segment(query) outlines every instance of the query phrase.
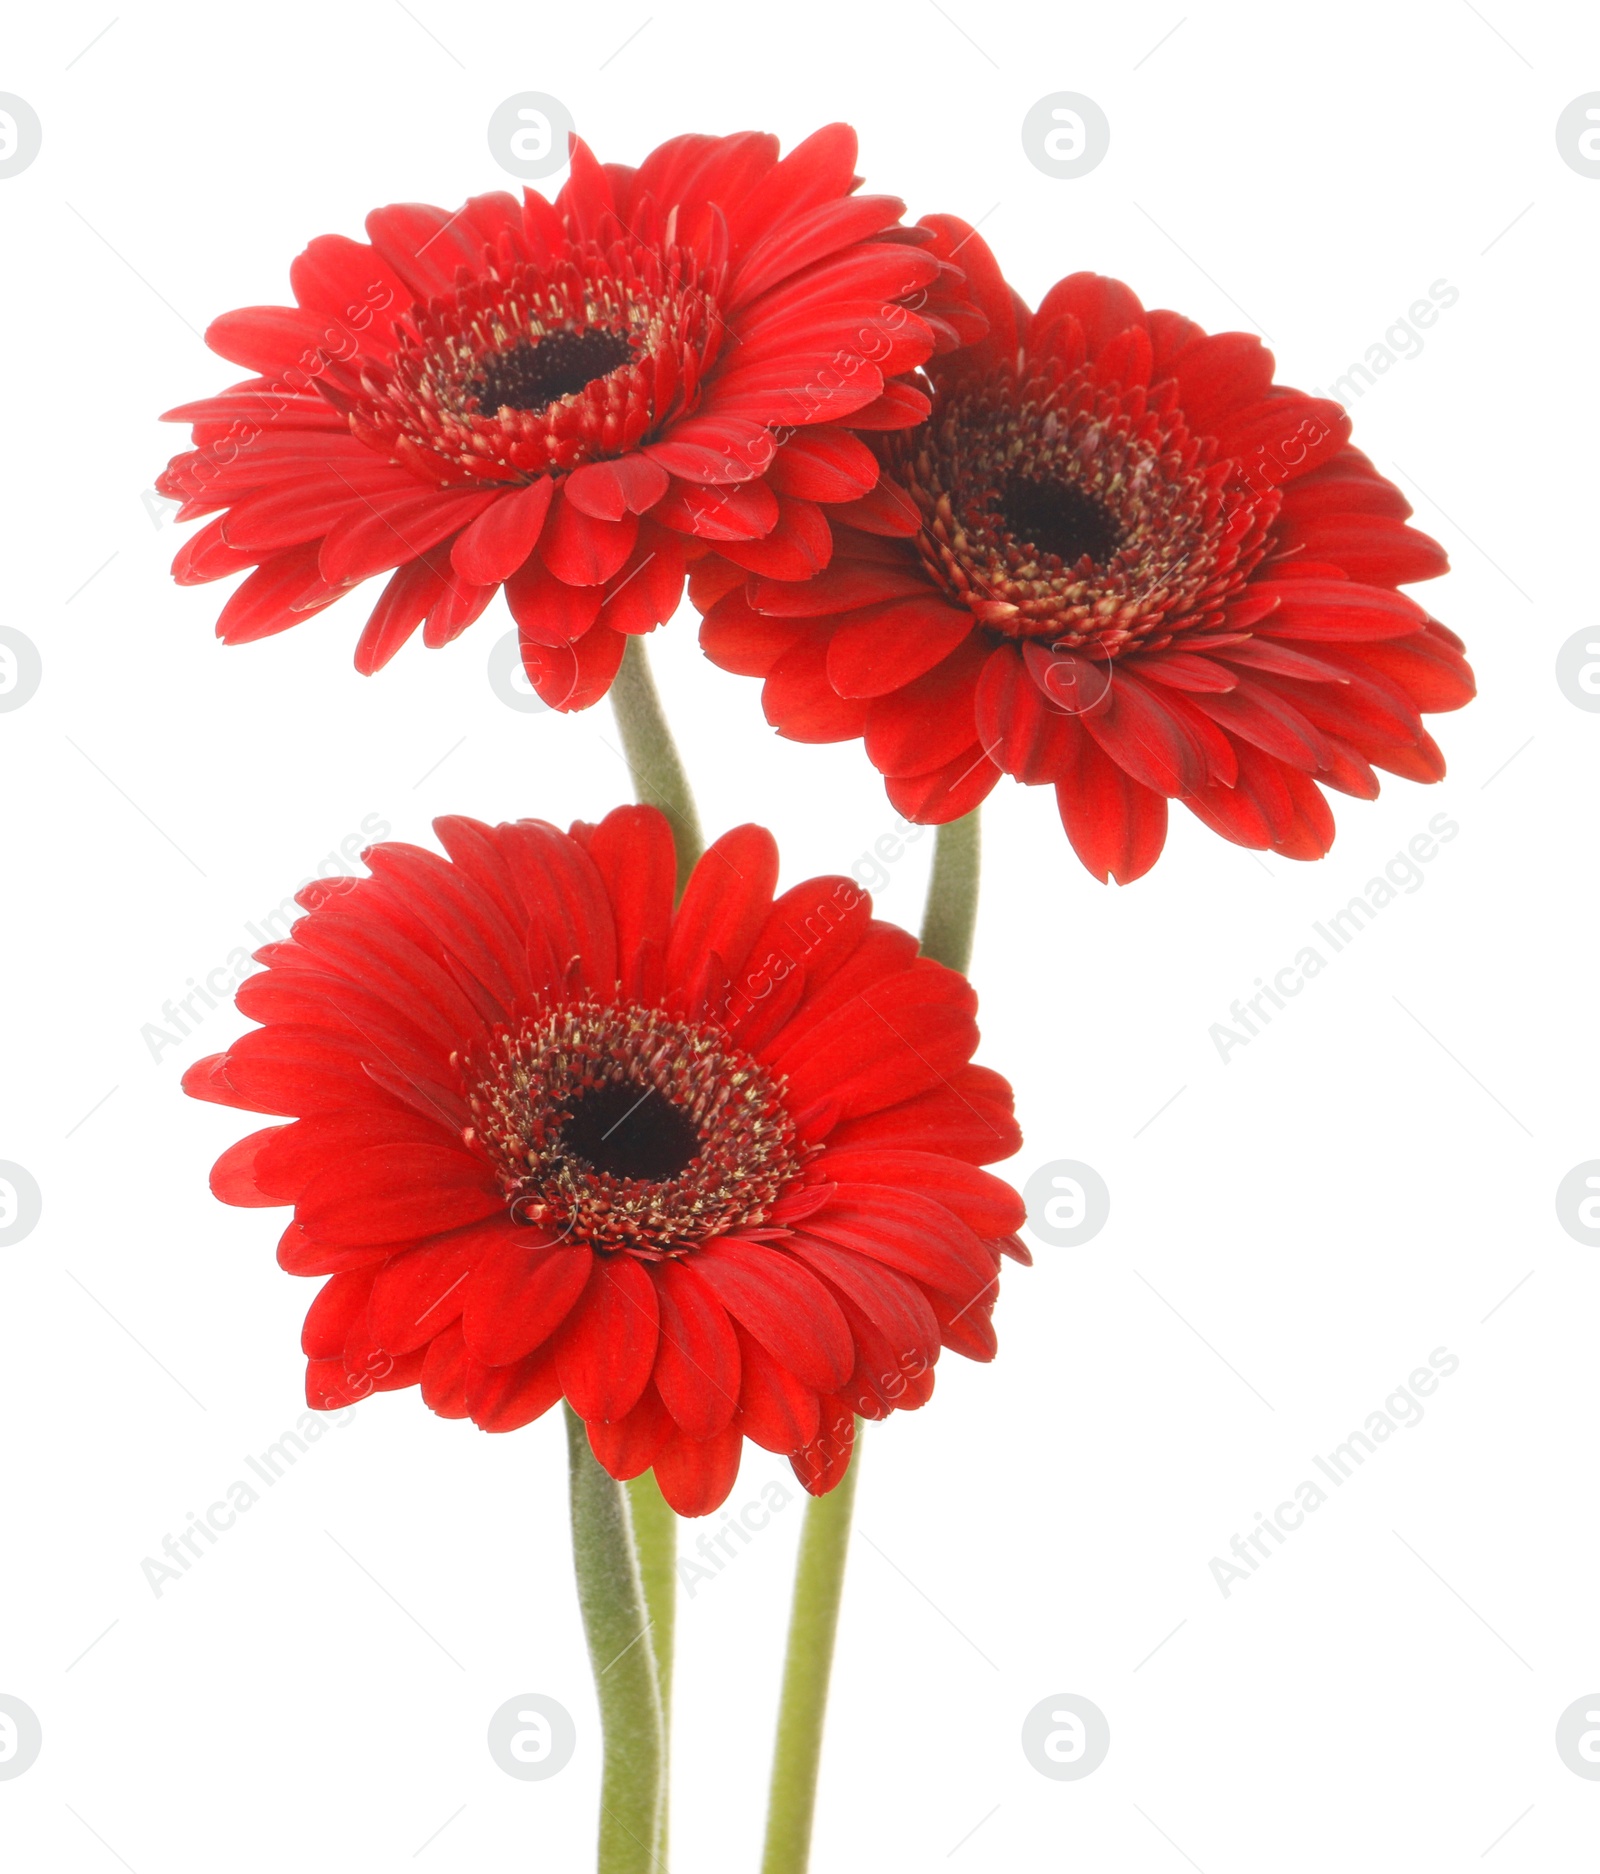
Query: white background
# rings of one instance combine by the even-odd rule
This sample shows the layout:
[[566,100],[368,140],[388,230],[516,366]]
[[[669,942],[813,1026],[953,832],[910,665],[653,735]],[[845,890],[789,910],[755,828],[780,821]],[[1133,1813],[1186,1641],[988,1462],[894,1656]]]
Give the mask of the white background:
[[[1113,1195],[1103,1233],[1007,1275],[993,1367],[947,1359],[933,1403],[869,1433],[819,1812],[817,1874],[893,1869],[1562,1869],[1592,1866],[1600,1792],[1557,1758],[1556,1717],[1600,1684],[1595,1578],[1596,1255],[1557,1224],[1556,1183],[1600,1148],[1594,1101],[1594,784],[1600,723],[1557,690],[1555,651],[1593,618],[1596,219],[1600,190],[1557,157],[1557,113],[1600,82],[1600,21],[1560,7],[1433,3],[1025,8],[1001,4],[568,6],[400,4],[134,7],[103,0],[12,18],[0,76],[43,120],[42,156],[0,189],[4,622],[39,644],[43,687],[0,725],[7,892],[1,1154],[38,1178],[44,1220],[0,1258],[0,1687],[40,1714],[44,1754],[0,1793],[0,1853],[17,1869],[582,1867],[590,1862],[599,1752],[569,1566],[559,1421],[492,1439],[396,1393],[361,1407],[157,1600],[140,1565],[302,1412],[297,1330],[312,1289],[275,1268],[277,1216],[217,1206],[205,1173],[242,1118],[180,1097],[179,1072],[243,1025],[225,1009],[156,1062],[140,1033],[371,814],[418,841],[436,812],[594,818],[627,795],[609,717],[515,714],[485,680],[502,604],[444,653],[413,646],[372,681],[350,668],[362,598],[258,646],[222,651],[210,631],[223,588],[175,589],[165,571],[181,532],[142,499],[183,434],[151,419],[236,377],[197,337],[220,310],[286,298],[288,261],[318,231],[357,233],[370,205],[513,186],[488,155],[488,114],[515,90],[555,93],[603,158],[635,161],[672,133],[856,123],[868,185],[977,221],[1030,302],[1066,271],[1100,269],[1213,328],[1267,332],[1287,382],[1327,387],[1440,278],[1460,300],[1355,406],[1356,441],[1403,484],[1456,567],[1425,596],[1468,641],[1481,700],[1434,723],[1451,770],[1434,790],[1389,779],[1375,805],[1335,797],[1339,841],[1319,865],[1257,859],[1179,813],[1158,869],[1128,891],[1100,888],[1071,857],[1048,791],[1002,786],[985,809],[986,883],[975,963],[987,1061],[1014,1079],[1027,1143],[1011,1174],[1069,1157],[1098,1167]],[[675,1862],[686,1870],[755,1866],[799,1493],[681,1614]],[[755,816],[779,832],[787,881],[848,866],[895,821],[858,746],[805,750],[771,737],[753,685],[704,664],[687,610],[650,646],[712,830]],[[1267,1031],[1223,1065],[1207,1032],[1440,811],[1460,835]],[[1427,1408],[1226,1600],[1208,1566],[1439,1346],[1461,1361]],[[484,1748],[489,1713],[536,1689],[575,1713],[579,1752],[551,1782],[512,1782]],[[1084,1782],[1046,1781],[1020,1751],[1023,1714],[1058,1691],[1092,1698],[1110,1719],[1110,1757]],[[1087,92],[1110,117],[1110,156],[1086,179],[1051,181],[1022,152],[1024,111],[1058,89]],[[932,836],[891,867],[882,912],[915,925]],[[788,1469],[751,1451],[732,1506]]]

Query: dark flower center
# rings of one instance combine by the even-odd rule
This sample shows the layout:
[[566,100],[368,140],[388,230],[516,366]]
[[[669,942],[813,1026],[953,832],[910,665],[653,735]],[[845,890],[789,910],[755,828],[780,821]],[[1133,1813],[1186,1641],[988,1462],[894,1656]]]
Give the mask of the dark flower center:
[[412,305],[383,354],[328,359],[317,387],[343,413],[355,437],[432,486],[506,487],[630,453],[695,403],[722,339],[716,297],[726,263],[701,268],[690,250],[618,236],[605,241],[561,239],[539,260],[498,253],[474,279],[459,270],[454,290]]
[[591,326],[583,329],[553,332],[534,342],[525,338],[486,359],[469,388],[485,415],[503,409],[537,412],[565,396],[574,394],[633,359],[633,349],[624,333]]
[[1160,650],[1177,632],[1217,624],[1267,550],[1280,499],[1275,484],[1261,485],[1219,454],[1216,439],[1190,432],[1172,386],[1104,383],[1093,367],[1050,357],[1027,362],[1021,379],[1008,370],[935,388],[933,414],[919,427],[886,433],[878,448],[889,475],[906,491],[920,514],[914,552],[937,584],[992,632],[1111,660],[1134,648]]
[[584,1090],[570,1105],[560,1138],[567,1153],[583,1161],[591,1170],[624,1179],[660,1182],[684,1171],[699,1153],[701,1141],[697,1128],[687,1114],[653,1087],[639,1088],[633,1081],[612,1081]]
[[1070,481],[1012,476],[998,502],[998,513],[1014,539],[1029,543],[1040,552],[1054,555],[1069,569],[1085,556],[1096,565],[1107,562],[1121,544],[1123,530],[1104,504]]
[[704,1240],[765,1221],[775,1201],[801,1177],[814,1148],[801,1142],[783,1103],[784,1082],[738,1048],[718,1025],[679,1019],[659,1007],[580,1000],[534,1011],[515,1028],[498,1031],[482,1054],[458,1062],[472,1119],[464,1140],[485,1150],[497,1172],[512,1220],[541,1227],[556,1237],[651,1259],[683,1254]]

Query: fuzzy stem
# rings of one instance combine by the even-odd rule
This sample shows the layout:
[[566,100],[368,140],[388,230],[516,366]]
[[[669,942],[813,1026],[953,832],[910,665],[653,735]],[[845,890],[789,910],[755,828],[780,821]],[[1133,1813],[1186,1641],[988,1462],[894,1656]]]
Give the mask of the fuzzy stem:
[[[827,1698],[861,1450],[860,1426],[851,1465],[834,1491],[808,1503],[798,1562],[776,1740],[762,1874],[807,1874]],[[976,921],[980,863],[979,818],[977,810],[939,828],[921,935],[922,953],[964,974],[969,964]]]
[[572,1538],[580,1602],[595,1679],[604,1737],[597,1874],[655,1874],[664,1800],[665,1741],[659,1682],[626,1494],[593,1458],[583,1421],[567,1405],[565,1412],[569,1450]]
[[[610,697],[635,793],[642,802],[658,807],[670,822],[676,853],[676,888],[680,895],[703,849],[703,835],[689,783],[650,671],[643,638],[630,635]],[[659,1867],[665,1869],[667,1855],[668,1777],[677,1577],[677,1517],[662,1496],[652,1473],[647,1472],[627,1485],[637,1560],[649,1619],[663,1726],[662,1791],[656,1847]]]
[[663,1786],[656,1848],[657,1866],[664,1873],[668,1857],[672,1680],[674,1660],[678,1518],[663,1497],[652,1471],[646,1471],[626,1485],[646,1610],[649,1619],[663,1725]]
[[833,1491],[808,1503],[800,1544],[774,1754],[762,1874],[804,1874],[808,1866],[825,1715],[861,1448],[858,1434],[849,1468]]
[[964,817],[939,827],[922,928],[921,943],[922,953],[964,974],[968,971],[976,922],[980,865],[980,836],[979,809],[974,809]]
[[677,853],[677,887],[680,893],[703,850],[701,827],[685,771],[663,711],[641,637],[630,634],[621,666],[609,692],[635,793],[642,802],[658,807],[670,821]]

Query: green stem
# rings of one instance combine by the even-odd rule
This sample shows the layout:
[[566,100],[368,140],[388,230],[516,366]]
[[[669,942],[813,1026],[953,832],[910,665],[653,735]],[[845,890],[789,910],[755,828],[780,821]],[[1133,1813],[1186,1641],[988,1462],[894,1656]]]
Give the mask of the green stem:
[[[610,696],[636,796],[664,812],[671,826],[676,852],[676,887],[680,895],[703,849],[703,835],[689,783],[652,677],[642,636],[630,636]],[[636,1551],[652,1632],[665,1738],[669,1740],[677,1578],[677,1517],[664,1500],[652,1474],[648,1472],[628,1484]],[[664,1783],[657,1848],[661,1868],[666,1865],[668,1805]]]
[[[831,1667],[850,1533],[861,1444],[858,1423],[855,1456],[836,1490],[809,1502],[801,1538],[775,1748],[762,1874],[806,1874]],[[975,927],[980,867],[979,820],[977,811],[939,828],[922,929],[923,954],[964,973],[969,965]]]
[[621,666],[609,692],[635,792],[641,801],[659,807],[671,824],[677,852],[677,886],[680,894],[704,847],[700,824],[690,787],[651,675],[642,637],[630,635]]
[[658,1869],[665,1871],[668,1854],[668,1817],[670,1790],[671,1699],[674,1660],[677,1550],[677,1515],[666,1502],[651,1471],[646,1471],[626,1485],[645,1604],[651,1624],[651,1637],[663,1723],[663,1785],[656,1851]]
[[659,1683],[626,1494],[594,1459],[582,1420],[567,1406],[565,1410],[569,1450],[572,1535],[580,1602],[596,1684],[604,1737],[597,1874],[650,1874],[659,1867],[656,1851],[664,1797],[665,1739]]
[[861,1449],[859,1434],[850,1465],[834,1491],[808,1502],[798,1558],[774,1756],[762,1874],[804,1874],[808,1865],[824,1722]]
[[964,974],[969,968],[976,920],[980,864],[980,836],[979,811],[975,809],[963,817],[938,828],[920,943],[923,954]]

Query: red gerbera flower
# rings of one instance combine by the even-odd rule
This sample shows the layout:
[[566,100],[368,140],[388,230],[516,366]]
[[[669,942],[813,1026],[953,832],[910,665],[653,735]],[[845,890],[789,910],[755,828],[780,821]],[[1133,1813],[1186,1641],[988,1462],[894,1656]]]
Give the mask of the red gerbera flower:
[[706,651],[722,668],[763,678],[767,719],[796,741],[863,739],[896,807],[915,821],[948,822],[978,805],[1004,771],[1029,784],[1053,784],[1071,844],[1096,877],[1134,880],[1160,855],[1172,797],[1229,840],[1307,860],[1327,851],[1335,829],[1323,786],[1371,799],[1379,790],[1374,768],[1435,782],[1445,766],[1421,713],[1460,708],[1475,692],[1459,639],[1396,587],[1448,569],[1438,544],[1405,524],[1410,505],[1347,440],[1350,421],[1338,405],[1273,383],[1273,356],[1248,334],[1209,334],[1172,311],[1147,312],[1127,286],[1089,273],[1063,279],[1030,315],[966,223],[933,216],[934,252],[958,259],[990,329],[981,342],[929,364],[934,409],[926,424],[877,439],[885,477],[838,531],[830,565],[802,583],[708,558],[690,576]]
[[557,708],[582,708],[605,694],[629,635],[668,619],[682,595],[686,536],[720,541],[753,570],[797,576],[826,563],[831,539],[817,500],[849,501],[874,486],[878,462],[851,432],[918,421],[927,401],[893,379],[975,330],[972,309],[950,303],[939,283],[960,275],[926,251],[926,234],[897,225],[903,203],[854,193],[855,132],[835,124],[780,159],[770,135],[680,136],[633,167],[603,165],[574,137],[569,180],[553,205],[533,190],[476,196],[455,213],[413,203],[376,209],[365,222],[371,245],[330,234],[316,238],[289,270],[297,306],[236,310],[211,324],[208,345],[258,375],[168,416],[194,425],[194,449],[175,458],[158,483],[188,517],[223,511],[178,553],[174,576],[193,584],[256,568],[225,604],[216,629],[225,642],[251,641],[297,624],[373,574],[391,573],[357,646],[358,669],[379,669],[419,627],[432,647],[457,637],[504,583],[534,685]]
[[1020,1256],[1021,1199],[981,1167],[1019,1147],[1008,1083],[973,1064],[975,998],[965,978],[918,955],[914,938],[871,917],[870,899],[845,877],[816,878],[774,898],[779,857],[769,832],[747,825],[720,838],[697,865],[675,913],[673,839],[659,811],[625,806],[597,825],[435,823],[449,858],[393,842],[369,850],[370,877],[308,887],[289,940],[265,947],[236,1001],[263,1025],[189,1071],[185,1089],[205,1100],[293,1118],[242,1139],[217,1161],[211,1187],[224,1202],[296,1207],[278,1253],[290,1273],[328,1276],[304,1324],[308,1401],[324,1410],[416,1382],[433,1411],[503,1432],[531,1422],[564,1395],[586,1422],[597,1459],[621,1479],[653,1467],[666,1499],[684,1515],[712,1511],[731,1489],[744,1437],[789,1457],[808,1491],[830,1490],[849,1465],[855,1413],[875,1418],[928,1399],[941,1347],[989,1360],[1000,1252]]

